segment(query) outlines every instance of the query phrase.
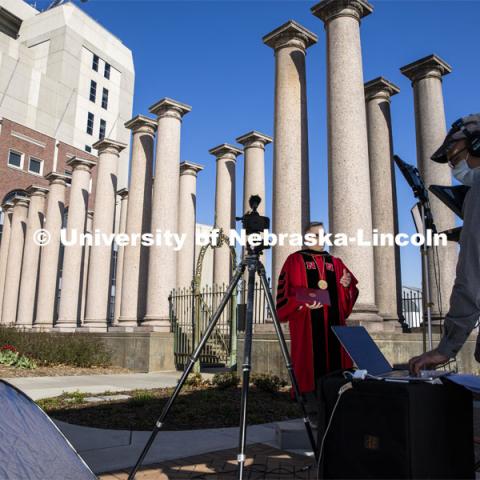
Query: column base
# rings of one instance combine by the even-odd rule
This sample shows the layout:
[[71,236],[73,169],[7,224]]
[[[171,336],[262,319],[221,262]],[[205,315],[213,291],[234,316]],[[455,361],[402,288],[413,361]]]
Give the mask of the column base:
[[119,324],[121,325],[116,324],[109,327],[108,328],[108,332],[135,332],[139,328],[137,325],[133,326],[129,325],[125,325]]
[[76,328],[75,331],[80,333],[101,332],[107,332],[108,329],[106,321],[102,322],[90,322],[81,326]]
[[59,325],[55,325],[52,330],[54,332],[75,332],[78,327],[75,323],[75,325],[71,324],[61,324]]
[[21,329],[32,329],[33,326],[30,324],[18,324],[18,323],[14,325],[16,328]]
[[140,324],[139,323],[138,319],[135,317],[125,317],[120,316],[117,321],[113,326],[116,327],[136,327]]
[[157,316],[146,315],[141,323],[139,328],[145,328],[145,332],[151,331],[152,332],[170,332],[171,328],[170,319],[168,318],[161,318]]
[[35,323],[32,328],[33,331],[40,332],[52,332],[54,329],[53,325],[47,325],[39,324],[35,325]]
[[354,306],[354,310],[347,320],[347,325],[356,326],[364,326],[369,332],[376,331],[383,331],[383,319],[378,313],[377,307],[373,304],[358,304]]

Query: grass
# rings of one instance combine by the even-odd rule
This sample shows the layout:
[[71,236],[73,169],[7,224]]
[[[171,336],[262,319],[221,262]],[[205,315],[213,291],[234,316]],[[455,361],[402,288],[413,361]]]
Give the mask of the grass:
[[[69,423],[98,428],[130,430],[151,430],[161,413],[163,407],[173,392],[173,388],[165,388],[150,390],[139,390],[123,393],[132,396],[127,400],[119,400],[94,404],[84,402],[80,394],[65,394],[60,397],[38,401],[39,405],[53,418]],[[182,430],[227,427],[237,426],[239,420],[241,387],[221,389],[208,385],[185,387],[176,400],[165,422],[164,430]],[[301,416],[299,407],[291,398],[288,388],[282,388],[278,393],[270,393],[251,385],[248,406],[248,424],[258,424],[297,418]]]

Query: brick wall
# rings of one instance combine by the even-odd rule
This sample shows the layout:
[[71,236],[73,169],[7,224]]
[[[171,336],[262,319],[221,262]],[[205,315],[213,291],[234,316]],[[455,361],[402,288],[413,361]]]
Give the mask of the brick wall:
[[[55,152],[57,148],[57,161],[56,172],[61,173],[72,171],[66,164],[67,160],[74,156],[90,160],[96,160],[96,156],[61,142],[56,143],[55,139],[7,119],[2,118],[0,128],[0,203],[11,192],[15,190],[22,190],[33,184],[48,187],[48,182],[42,177],[53,170]],[[9,166],[8,162],[10,149],[23,155],[23,164],[21,169]],[[28,171],[30,157],[43,161],[42,176]],[[89,208],[93,209],[96,178],[96,167],[92,171],[92,191],[89,198]],[[67,190],[67,205],[68,203],[68,188]]]

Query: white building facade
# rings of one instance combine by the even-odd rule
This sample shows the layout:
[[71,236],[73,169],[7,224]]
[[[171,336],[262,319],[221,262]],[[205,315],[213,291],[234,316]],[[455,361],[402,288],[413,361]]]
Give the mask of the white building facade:
[[[132,117],[132,112],[135,76],[132,53],[123,43],[74,4],[66,3],[42,12],[38,11],[22,0],[0,0],[0,116],[21,124],[80,149],[96,154],[91,145],[104,136],[130,145],[130,132],[123,124]],[[121,153],[118,174],[118,188],[127,187],[129,147]]]

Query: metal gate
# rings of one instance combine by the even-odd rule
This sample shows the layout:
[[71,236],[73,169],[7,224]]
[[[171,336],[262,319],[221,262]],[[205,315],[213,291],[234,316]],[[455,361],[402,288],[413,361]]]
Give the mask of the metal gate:
[[[217,308],[227,289],[226,285],[219,286],[215,285],[195,291],[191,288],[174,289],[169,298],[171,323],[174,336],[174,347],[175,361],[177,368],[183,368],[188,361],[194,347],[198,344],[201,337],[204,333],[213,313]],[[236,363],[237,301],[236,291],[227,304],[200,356],[200,364],[204,366],[232,366]]]

